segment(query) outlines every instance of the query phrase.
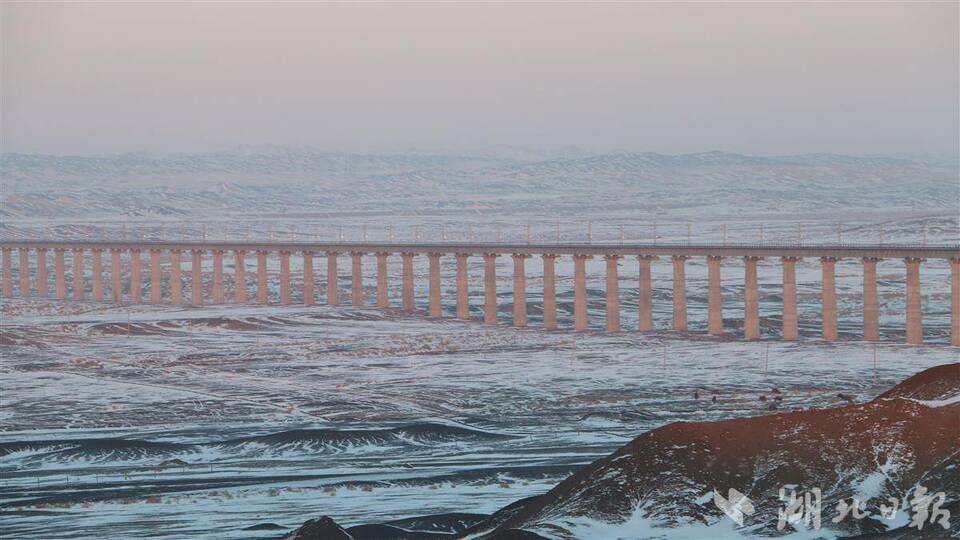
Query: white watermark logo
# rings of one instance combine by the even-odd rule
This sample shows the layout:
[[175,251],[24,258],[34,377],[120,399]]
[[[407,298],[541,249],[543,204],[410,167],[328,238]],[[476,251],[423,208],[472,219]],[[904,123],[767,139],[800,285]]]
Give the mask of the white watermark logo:
[[735,489],[730,488],[726,499],[715,490],[713,497],[714,504],[729,517],[736,522],[740,526],[744,526],[744,515],[752,515],[755,511],[752,501],[746,496]]
[[[931,494],[926,487],[919,485],[913,490],[912,496],[901,499],[889,496],[885,501],[891,505],[881,504],[877,509],[882,518],[890,521],[895,520],[898,511],[910,509],[911,519],[908,527],[922,530],[925,525],[938,525],[947,531],[950,526],[950,511],[942,506],[946,503],[946,493],[940,492]],[[788,525],[797,531],[821,529],[822,507],[822,492],[820,488],[815,488],[799,493],[790,485],[779,488],[779,500],[784,504],[778,509],[777,530],[783,531]],[[742,493],[735,489],[729,487],[726,499],[718,490],[713,490],[713,501],[716,507],[740,526],[744,525],[745,517],[755,514],[755,508],[752,501]],[[866,502],[854,498],[849,500],[841,498],[835,505],[836,515],[829,521],[839,523],[850,517],[859,520],[872,516],[866,506]]]

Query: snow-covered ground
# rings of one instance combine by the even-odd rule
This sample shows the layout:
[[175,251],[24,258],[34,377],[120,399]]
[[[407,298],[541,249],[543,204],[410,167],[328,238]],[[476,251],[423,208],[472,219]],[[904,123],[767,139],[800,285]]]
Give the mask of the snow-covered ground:
[[[451,511],[487,513],[525,496],[542,493],[582,465],[601,457],[646,430],[672,422],[769,414],[773,387],[783,392],[779,410],[844,403],[839,394],[866,401],[917,371],[958,358],[949,344],[949,265],[932,259],[921,267],[925,346],[904,346],[904,261],[884,260],[878,266],[882,344],[861,343],[861,261],[847,259],[837,264],[840,342],[820,342],[820,261],[804,260],[797,267],[801,341],[780,343],[780,261],[765,259],[759,266],[762,341],[742,342],[743,261],[723,261],[725,337],[709,338],[706,332],[706,261],[691,259],[686,270],[690,334],[670,333],[672,271],[668,260],[653,264],[655,333],[637,334],[637,261],[620,262],[621,334],[604,334],[604,260],[588,261],[590,333],[572,334],[573,268],[570,259],[558,261],[559,332],[544,332],[541,327],[541,270],[538,258],[527,260],[529,329],[510,328],[512,265],[508,256],[497,260],[500,327],[480,326],[482,259],[470,259],[472,323],[454,321],[455,276],[452,256],[441,264],[445,321],[370,308],[281,306],[114,306],[87,302],[54,304],[4,298],[0,409],[0,531],[5,537],[74,538],[162,536],[172,538],[272,537],[276,531],[240,531],[263,521],[289,528],[324,513],[347,525]],[[524,239],[529,220],[533,239],[554,239],[558,217],[563,239],[581,239],[643,241],[665,240],[753,241],[776,241],[957,242],[956,189],[939,166],[865,161],[838,164],[838,157],[808,158],[802,167],[781,163],[713,164],[705,174],[635,155],[553,161],[541,164],[456,163],[419,158],[411,165],[377,160],[377,167],[401,167],[335,191],[334,181],[304,190],[291,185],[141,188],[118,181],[69,185],[60,194],[21,163],[6,195],[2,236],[115,237],[120,235],[173,236],[208,236],[323,237],[368,237]],[[489,167],[467,200],[454,197],[472,167]],[[416,293],[419,308],[427,307],[426,259],[417,258]],[[400,305],[400,259],[389,262],[392,306]],[[108,207],[137,193],[126,219],[109,214]],[[367,299],[374,299],[374,258],[365,258]],[[300,299],[302,262],[292,257],[294,301]],[[635,171],[648,175],[633,192],[617,192]],[[744,200],[735,179],[747,179],[758,197]],[[72,164],[39,160],[38,170],[71,170]],[[317,260],[318,299],[325,297],[325,266]],[[177,162],[179,179],[190,178],[194,165]],[[347,260],[341,264],[340,288],[350,288]],[[900,173],[918,180],[915,189],[895,181]],[[232,258],[227,257],[225,286],[232,291]],[[731,161],[735,156],[720,154],[688,159]],[[551,175],[580,182],[540,184]],[[278,301],[277,281],[271,277],[271,298]],[[243,215],[240,202],[261,206]],[[248,261],[248,285],[253,291],[253,263]],[[665,183],[674,173],[683,177],[672,187]],[[75,174],[98,177],[97,169]]]

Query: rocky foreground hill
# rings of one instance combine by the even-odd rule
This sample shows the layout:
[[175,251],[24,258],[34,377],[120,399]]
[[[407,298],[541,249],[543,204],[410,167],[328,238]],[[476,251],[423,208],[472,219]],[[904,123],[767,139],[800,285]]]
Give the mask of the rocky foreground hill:
[[[870,402],[829,409],[797,411],[717,422],[692,423],[678,422],[644,433],[609,456],[592,463],[542,495],[516,502],[491,515],[461,513],[342,528],[329,518],[313,520],[282,538],[301,540],[332,539],[413,539],[470,538],[498,540],[548,538],[724,538],[799,536],[806,538],[960,538],[960,367],[960,363],[940,366],[918,373]],[[740,526],[715,503],[732,502],[730,488],[748,497],[726,513],[743,518]],[[792,493],[798,502],[789,512]]]

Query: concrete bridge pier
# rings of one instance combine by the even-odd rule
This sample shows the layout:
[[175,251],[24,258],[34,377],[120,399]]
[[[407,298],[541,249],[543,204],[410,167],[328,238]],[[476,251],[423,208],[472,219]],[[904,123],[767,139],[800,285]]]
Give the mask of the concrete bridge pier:
[[313,267],[313,257],[314,255],[312,251],[303,251],[303,303],[307,306],[311,306],[315,304],[315,283]]
[[234,299],[237,304],[243,304],[247,303],[248,297],[245,273],[245,264],[247,252],[244,250],[235,250],[234,255],[235,259],[234,264]]
[[329,251],[326,253],[327,259],[327,303],[331,306],[338,306],[338,279],[337,260],[340,253]]
[[223,304],[225,300],[225,296],[223,282],[223,259],[224,251],[219,249],[212,249],[213,271],[213,279],[212,302],[215,304]]
[[543,322],[545,330],[556,330],[557,326],[556,315],[556,289],[555,266],[556,255],[548,254],[544,254],[542,258],[543,266]]
[[142,266],[141,253],[139,249],[130,250],[131,267],[130,290],[130,298],[132,304],[140,304],[142,300],[141,297],[141,282],[142,278],[141,273]]
[[951,272],[951,344],[954,346],[960,346],[960,258],[950,258]]
[[111,295],[113,303],[118,304],[122,304],[121,263],[121,255],[122,251],[119,249],[111,249]]
[[863,266],[863,324],[864,340],[869,341],[879,341],[879,319],[878,302],[877,279],[877,266],[878,258],[868,257],[862,258]]
[[203,304],[202,270],[202,260],[203,250],[197,249],[192,250],[192,283],[191,287],[192,299],[192,304],[199,306]]
[[574,263],[574,331],[579,332],[587,331],[589,327],[587,299],[586,272],[585,264],[587,260],[592,259],[592,255],[580,254],[573,255]]
[[483,322],[487,325],[496,325],[498,321],[497,314],[496,270],[496,259],[498,255],[495,253],[487,253],[483,255],[484,261],[484,317]]
[[362,263],[363,252],[351,252],[352,266],[352,274],[351,301],[352,305],[358,307],[363,306],[364,302]]
[[280,273],[279,277],[280,281],[280,301],[281,305],[289,305],[291,302],[291,287],[290,264],[290,251],[281,250],[279,253],[280,263]]
[[91,250],[92,266],[92,297],[95,302],[102,302],[104,299],[104,290],[102,272],[103,274],[102,263],[102,249],[95,248]]
[[917,258],[906,258],[906,300],[907,304],[906,325],[906,342],[909,344],[922,344],[923,340],[921,304],[920,269],[920,265],[923,259]]
[[441,253],[428,253],[429,273],[429,296],[428,313],[430,317],[438,318],[442,316],[441,293],[441,278],[440,263]]
[[468,260],[469,254],[465,253],[455,253],[456,265],[456,315],[457,319],[466,321],[470,319],[469,306],[469,299]]
[[150,303],[155,305],[162,304],[162,282],[161,259],[162,250],[157,249],[150,249]]
[[415,312],[414,283],[413,260],[415,253],[405,252],[401,253],[402,265],[402,300],[403,310],[408,313]]
[[388,258],[390,253],[384,252],[376,252],[377,276],[377,307],[384,309],[389,308]]
[[835,279],[835,264],[838,259],[835,257],[821,257],[822,273],[822,338],[826,341],[835,341],[838,339],[837,323],[837,303]]
[[524,261],[531,255],[523,254],[512,254],[514,266],[513,294],[514,298],[513,307],[513,326],[518,327],[527,327],[527,312],[526,291],[525,268]]
[[49,295],[48,288],[48,278],[46,262],[46,255],[47,251],[44,247],[37,249],[37,286],[38,296],[43,299],[47,299]]
[[783,296],[782,307],[783,311],[782,320],[783,327],[782,331],[784,340],[790,341],[794,341],[798,339],[796,273],[795,268],[798,257],[781,257],[783,277]]
[[759,315],[758,288],[757,275],[757,263],[760,257],[750,256],[744,257],[745,273],[745,318],[744,323],[745,339],[750,340],[755,340],[760,338]]
[[13,296],[12,267],[12,250],[9,248],[3,248],[2,251],[3,258],[2,262],[3,268],[3,295],[5,298],[9,298]]
[[708,333],[711,335],[721,335],[723,331],[722,304],[721,289],[721,270],[722,256],[708,256]]
[[73,280],[73,298],[78,301],[83,300],[85,295],[84,292],[84,249],[73,249],[73,261],[74,265]]
[[618,255],[605,255],[606,267],[606,331],[613,333],[620,331],[619,300],[619,288],[618,265],[622,256]]
[[29,251],[29,249],[25,248],[19,248],[19,282],[20,296],[23,298],[29,298],[31,289],[30,284]]
[[66,299],[65,257],[65,249],[61,248],[55,248],[55,294],[57,299],[62,300]]
[[644,332],[649,332],[653,330],[653,314],[652,291],[651,261],[658,258],[652,255],[638,255],[639,269],[639,296],[638,300],[639,318],[639,331]]
[[183,304],[181,268],[181,250],[173,248],[170,252],[171,280],[170,284],[171,296],[171,304],[175,305],[179,305]]
[[257,300],[259,304],[265,305],[269,302],[268,279],[267,259],[268,251],[264,250],[257,250]]
[[687,303],[685,289],[685,261],[690,257],[679,255],[672,256],[673,268],[673,330],[680,332],[686,332],[688,327],[687,324]]

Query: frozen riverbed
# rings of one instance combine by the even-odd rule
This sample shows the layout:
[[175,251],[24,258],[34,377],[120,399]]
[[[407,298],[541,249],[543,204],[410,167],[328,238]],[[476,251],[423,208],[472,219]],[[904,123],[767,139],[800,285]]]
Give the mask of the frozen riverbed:
[[[236,537],[242,528],[268,521],[291,527],[309,517],[327,513],[345,525],[452,511],[489,512],[524,496],[541,493],[579,467],[606,454],[642,431],[674,421],[719,419],[791,409],[839,404],[844,399],[866,400],[920,369],[955,360],[957,350],[938,344],[918,347],[845,341],[828,345],[808,336],[802,343],[740,341],[670,333],[573,334],[425,319],[371,309],[281,307],[125,308],[77,304],[54,308],[34,303],[4,302],[5,336],[17,343],[4,345],[0,491],[5,533],[21,536],[74,538],[151,533],[173,538]],[[946,321],[934,319],[927,325],[934,334]]]

